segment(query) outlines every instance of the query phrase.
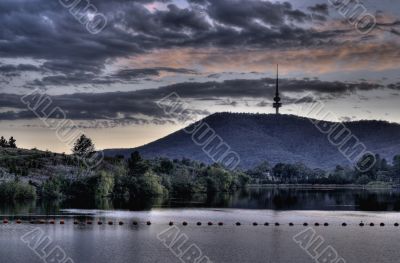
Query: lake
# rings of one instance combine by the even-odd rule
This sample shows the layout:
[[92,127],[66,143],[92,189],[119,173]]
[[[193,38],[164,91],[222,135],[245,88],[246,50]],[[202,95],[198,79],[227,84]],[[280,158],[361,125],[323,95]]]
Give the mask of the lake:
[[[72,202],[53,204],[36,203],[3,205],[1,209],[2,219],[6,218],[10,221],[6,224],[0,222],[0,262],[179,262],[194,262],[198,263],[217,262],[397,262],[400,257],[398,246],[400,242],[400,227],[394,224],[400,223],[400,217],[397,212],[400,208],[400,192],[396,190],[326,189],[290,189],[252,188],[232,195],[198,196],[191,198],[172,198],[145,200],[136,203],[112,202],[105,200],[94,202]],[[30,224],[38,222],[43,219],[43,224]],[[17,225],[16,218],[23,220]]]

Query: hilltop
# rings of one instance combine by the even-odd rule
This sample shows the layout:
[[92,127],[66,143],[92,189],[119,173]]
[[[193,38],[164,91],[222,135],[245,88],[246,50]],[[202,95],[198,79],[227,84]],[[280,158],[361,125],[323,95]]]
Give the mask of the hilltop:
[[[352,165],[339,151],[337,147],[333,146],[327,139],[327,135],[320,132],[309,119],[292,115],[224,113],[217,113],[204,118],[201,122],[207,123],[240,157],[240,167],[245,169],[253,167],[264,161],[274,164],[281,162],[286,163],[294,163],[301,162],[310,167],[327,169],[331,169],[338,165]],[[105,150],[105,154],[109,156],[121,155],[128,157],[133,151],[137,150],[146,158],[165,157],[171,159],[180,159],[185,158],[211,164],[213,160],[203,152],[202,147],[193,143],[191,135],[182,130],[176,132],[158,140],[140,147],[129,149],[115,149]],[[346,127],[366,145],[368,150],[380,155],[390,162],[396,154],[400,153],[400,125],[383,121],[356,121],[345,123]],[[187,128],[191,129],[198,123],[194,123]],[[323,122],[331,126],[333,122]]]

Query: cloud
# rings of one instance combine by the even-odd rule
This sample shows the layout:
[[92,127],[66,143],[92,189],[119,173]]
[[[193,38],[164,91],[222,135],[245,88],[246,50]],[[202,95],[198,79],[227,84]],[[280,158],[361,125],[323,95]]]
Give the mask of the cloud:
[[318,13],[322,15],[329,15],[329,6],[325,3],[321,4],[316,4],[313,6],[308,7],[308,11],[309,10],[313,12]]
[[125,69],[119,70],[114,73],[107,75],[100,75],[90,72],[88,73],[76,71],[77,72],[72,72],[62,75],[57,75],[47,76],[40,79],[36,79],[28,83],[27,82],[27,86],[44,87],[49,86],[69,86],[71,85],[76,86],[89,84],[96,85],[109,85],[117,83],[128,82],[132,83],[133,81],[144,80],[150,77],[160,76],[164,72],[168,73],[183,74],[187,74],[192,75],[198,73],[194,70],[182,68],[156,67],[154,68],[145,68]]
[[158,67],[154,68],[148,68],[126,69],[120,70],[111,76],[114,77],[112,78],[123,80],[128,80],[126,81],[137,79],[154,76],[160,76],[161,72],[175,73],[182,74],[196,74],[198,73],[194,70],[182,68],[175,68],[161,67]]
[[[269,48],[276,49],[301,46],[310,47],[337,42],[333,37],[343,35],[342,31],[331,30],[319,31],[302,26],[305,22],[310,20],[310,13],[293,8],[289,3],[275,3],[267,1],[245,0],[192,1],[189,7],[183,8],[168,1],[122,1],[97,1],[93,4],[108,18],[108,25],[102,32],[96,35],[89,34],[86,30],[58,1],[36,0],[21,0],[17,1],[0,1],[0,38],[0,56],[4,58],[26,58],[45,61],[42,68],[56,73],[68,75],[80,72],[98,74],[117,59],[143,54],[160,49],[189,48],[254,48],[258,49]],[[168,7],[162,10],[149,11],[144,4],[160,2]],[[192,6],[196,2],[201,8]]]
[[[179,94],[182,99],[191,106],[184,111],[185,116],[204,116],[209,114],[208,110],[203,110],[192,105],[191,100],[212,102],[216,105],[222,105],[237,106],[240,99],[247,98],[264,98],[257,106],[262,107],[268,104],[264,100],[272,100],[275,88],[275,78],[266,78],[256,80],[237,79],[220,82],[213,81],[201,83],[182,83],[161,87],[157,89],[148,89],[129,92],[87,93],[80,93],[65,95],[52,96],[52,107],[59,107],[64,110],[68,119],[92,121],[97,120],[105,120],[117,123],[145,123],[143,119],[152,123],[156,122],[160,123],[171,120],[171,116],[157,105],[157,101],[173,93]],[[382,85],[362,82],[351,83],[343,82],[330,82],[313,79],[296,80],[292,79],[281,79],[280,84],[283,99],[289,104],[297,101],[292,98],[294,94],[311,92],[322,97],[328,95],[328,99],[333,99],[337,96],[362,90],[372,90],[385,88]],[[25,107],[27,106],[21,102],[21,96],[14,94],[0,94],[0,104],[2,108],[16,110],[0,112],[0,120],[33,119],[37,117]]]
[[0,74],[6,76],[18,76],[23,72],[35,72],[42,71],[42,69],[41,68],[34,65],[26,64],[11,65],[9,64],[3,65],[5,64],[0,64]]

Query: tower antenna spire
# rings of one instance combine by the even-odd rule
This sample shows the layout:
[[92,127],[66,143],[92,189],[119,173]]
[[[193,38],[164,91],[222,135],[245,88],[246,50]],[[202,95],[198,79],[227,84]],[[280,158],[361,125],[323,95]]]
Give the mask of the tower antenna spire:
[[276,78],[276,91],[274,99],[275,103],[273,103],[273,107],[276,109],[276,113],[278,116],[279,112],[279,108],[282,107],[281,99],[279,95],[279,66],[277,63]]

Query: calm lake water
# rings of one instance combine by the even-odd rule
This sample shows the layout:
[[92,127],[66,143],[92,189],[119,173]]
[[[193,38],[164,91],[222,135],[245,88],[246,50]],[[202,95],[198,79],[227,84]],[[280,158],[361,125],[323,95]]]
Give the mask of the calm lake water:
[[[193,256],[203,259],[195,263],[218,262],[322,262],[324,253],[328,248],[337,253],[336,259],[343,258],[344,262],[397,262],[400,257],[400,227],[396,227],[394,223],[400,223],[400,216],[397,212],[400,208],[400,192],[396,190],[355,190],[333,189],[320,190],[310,189],[282,189],[254,188],[231,195],[199,196],[192,198],[175,198],[148,200],[131,204],[106,201],[54,204],[33,203],[29,204],[10,204],[1,208],[2,218],[6,217],[12,220],[7,224],[0,223],[0,262],[63,262],[68,259],[65,263],[78,262],[183,262],[194,262]],[[313,240],[320,240],[306,251],[295,240],[308,238],[307,234],[313,233]],[[56,219],[55,224],[30,224],[28,220],[37,219],[47,220]],[[189,248],[197,248],[191,258],[185,258],[190,254],[183,252]],[[24,219],[23,224],[16,224],[15,217]],[[170,235],[159,235],[168,229]],[[170,221],[174,222],[174,226],[168,226]],[[55,252],[58,256],[58,260],[54,260]],[[66,220],[62,226],[59,220]],[[175,246],[167,247],[175,241]],[[151,225],[147,225],[146,221],[151,221]],[[206,222],[213,222],[212,227]],[[75,226],[74,221],[80,221]],[[88,220],[94,224],[88,225]],[[98,225],[98,220],[104,224]],[[197,222],[203,223],[198,227]],[[218,222],[224,223],[219,227]],[[237,227],[236,222],[242,223]],[[41,244],[38,240],[45,240]],[[362,228],[360,222],[365,224]]]
[[378,189],[374,190],[352,189],[337,189],[333,188],[317,189],[304,188],[300,189],[292,188],[259,188],[244,189],[233,194],[197,195],[190,197],[144,198],[131,202],[121,201],[113,201],[106,199],[91,201],[87,201],[80,200],[64,202],[34,202],[9,204],[0,204],[0,215],[25,215],[34,214],[45,215],[47,214],[52,215],[61,213],[63,209],[73,208],[81,209],[117,210],[140,211],[146,211],[158,208],[231,208],[248,209],[287,210],[360,211],[400,211],[400,189]]

